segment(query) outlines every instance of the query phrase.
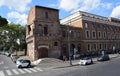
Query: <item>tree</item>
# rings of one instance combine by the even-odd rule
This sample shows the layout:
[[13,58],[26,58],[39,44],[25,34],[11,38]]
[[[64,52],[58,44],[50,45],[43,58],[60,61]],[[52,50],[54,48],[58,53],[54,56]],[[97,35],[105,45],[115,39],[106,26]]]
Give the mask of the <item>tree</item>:
[[8,23],[7,19],[0,16],[0,26],[3,26],[8,24]]
[[0,35],[3,35],[1,36],[0,37],[0,46],[3,50],[3,46],[5,49],[8,49],[12,51],[15,50],[19,50],[20,47],[21,50],[26,49],[25,34],[25,26],[21,26],[20,24],[9,23],[11,24],[9,24],[6,26],[0,27]]

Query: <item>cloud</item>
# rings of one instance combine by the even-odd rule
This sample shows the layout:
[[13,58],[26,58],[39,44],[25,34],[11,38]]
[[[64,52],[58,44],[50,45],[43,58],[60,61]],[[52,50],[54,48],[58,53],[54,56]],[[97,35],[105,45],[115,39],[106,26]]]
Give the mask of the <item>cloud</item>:
[[120,18],[120,10],[119,12],[120,8],[120,5],[119,5],[113,9],[111,15],[109,16],[113,17]]
[[79,7],[79,3],[83,0],[68,0],[70,1],[66,0],[60,0],[59,5],[59,7],[67,11],[73,10],[78,8]]
[[80,10],[85,11],[90,11],[95,9],[99,7],[98,6],[100,5],[100,0],[91,0],[93,1],[89,0],[84,0],[82,6],[81,5]]
[[25,9],[28,9],[27,4],[31,3],[32,0],[9,0],[11,1],[5,0],[0,0],[0,7],[3,6],[7,6],[9,9],[14,10],[19,12],[23,12],[27,10]]
[[11,19],[15,19],[16,23],[25,24],[26,24],[27,20],[27,15],[25,14],[21,14],[17,12],[11,12],[7,14],[7,17]]
[[71,11],[75,10],[73,11],[79,10],[86,11],[90,11],[96,9],[100,4],[100,0],[91,0],[93,1],[89,0],[68,0],[70,1],[66,0],[60,0],[59,7],[67,11],[69,11],[73,10]]
[[101,3],[101,6],[106,9],[111,9],[113,4],[111,3]]

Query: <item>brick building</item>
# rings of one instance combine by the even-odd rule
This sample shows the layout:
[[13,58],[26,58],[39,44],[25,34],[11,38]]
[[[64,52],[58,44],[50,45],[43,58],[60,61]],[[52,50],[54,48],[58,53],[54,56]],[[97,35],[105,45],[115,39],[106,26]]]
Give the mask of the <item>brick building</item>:
[[69,56],[69,49],[71,55],[80,54],[87,54],[93,52],[103,51],[119,50],[120,48],[120,19],[112,18],[111,17],[109,18],[96,15],[85,12],[79,11],[74,13],[67,17],[63,19],[59,20],[59,11],[60,10],[47,7],[37,6],[33,6],[30,10],[27,21],[26,32],[27,51],[27,53],[31,58],[31,60],[34,60],[45,57],[53,57],[58,58],[61,56]]

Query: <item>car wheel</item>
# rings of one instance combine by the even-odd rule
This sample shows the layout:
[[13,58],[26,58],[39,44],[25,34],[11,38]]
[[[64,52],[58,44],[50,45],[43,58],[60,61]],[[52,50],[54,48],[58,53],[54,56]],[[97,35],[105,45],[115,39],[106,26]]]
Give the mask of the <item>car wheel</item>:
[[28,68],[32,66],[29,64],[28,64],[27,68],[28,66]]
[[91,64],[93,64],[93,61],[91,61]]
[[86,66],[88,63],[85,63]]
[[18,68],[22,68],[22,66],[20,64]]

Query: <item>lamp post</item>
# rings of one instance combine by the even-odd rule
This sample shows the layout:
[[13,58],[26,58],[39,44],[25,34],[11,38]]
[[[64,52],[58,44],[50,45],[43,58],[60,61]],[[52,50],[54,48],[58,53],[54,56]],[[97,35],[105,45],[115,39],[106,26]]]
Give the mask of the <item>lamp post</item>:
[[69,57],[70,66],[72,66],[71,56],[70,45],[70,36],[71,30],[69,29],[69,25],[67,28],[68,32],[68,45]]

